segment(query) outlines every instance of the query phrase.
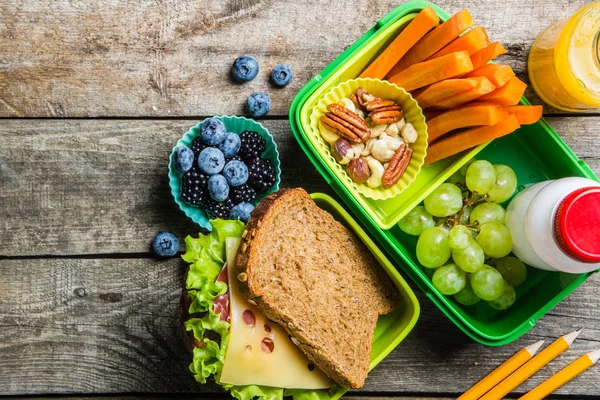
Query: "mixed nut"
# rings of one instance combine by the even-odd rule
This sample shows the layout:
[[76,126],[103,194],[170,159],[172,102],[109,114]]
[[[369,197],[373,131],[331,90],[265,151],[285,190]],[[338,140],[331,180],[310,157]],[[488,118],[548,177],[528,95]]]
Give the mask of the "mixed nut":
[[379,98],[371,95],[359,87],[356,92],[349,98],[344,98],[337,104],[328,104],[326,113],[320,117],[320,131],[322,136],[331,146],[334,157],[340,164],[345,165],[347,173],[354,182],[361,184],[365,183],[372,188],[384,187],[389,188],[399,181],[409,164],[412,156],[412,149],[408,146],[417,140],[418,135],[416,129],[409,123],[405,122],[401,107],[393,101]]

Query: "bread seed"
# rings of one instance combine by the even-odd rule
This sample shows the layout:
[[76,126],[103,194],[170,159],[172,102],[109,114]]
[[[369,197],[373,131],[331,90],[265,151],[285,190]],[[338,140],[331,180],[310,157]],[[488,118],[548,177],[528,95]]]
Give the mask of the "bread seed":
[[240,282],[246,282],[247,280],[247,274],[245,273],[239,273],[237,277]]
[[257,302],[253,300],[249,299],[248,300],[247,299],[248,303],[253,304],[251,305],[257,306]]
[[248,233],[247,229],[246,231],[245,229],[242,235],[242,238],[245,239]]
[[294,330],[296,329],[295,325],[291,322],[287,322],[289,323],[287,325],[290,330]]

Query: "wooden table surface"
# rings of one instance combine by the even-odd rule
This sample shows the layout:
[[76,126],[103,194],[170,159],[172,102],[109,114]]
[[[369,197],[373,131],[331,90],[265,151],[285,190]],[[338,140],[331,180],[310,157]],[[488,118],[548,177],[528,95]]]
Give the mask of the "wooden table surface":
[[[160,262],[151,257],[148,244],[157,231],[170,230],[183,237],[198,230],[175,206],[168,189],[166,168],[170,149],[187,128],[209,115],[242,114],[245,96],[260,89],[271,94],[274,110],[262,121],[273,134],[281,150],[282,185],[333,193],[296,144],[286,120],[289,106],[297,90],[399,2],[390,0],[318,1],[307,0],[139,1],[0,0],[0,151],[0,394],[56,397],[114,396],[132,398],[210,397],[224,396],[215,385],[197,385],[188,369],[190,358],[180,340],[176,315],[184,265],[178,258]],[[350,394],[355,397],[424,398],[455,397],[524,345],[543,339],[552,339],[582,326],[586,328],[572,349],[515,391],[523,393],[586,351],[600,348],[600,277],[594,276],[546,315],[530,333],[514,343],[498,348],[484,347],[465,336],[413,285],[423,309],[419,322],[409,337],[369,375],[364,390]],[[526,58],[533,39],[549,22],[570,15],[590,1],[442,0],[437,3],[451,13],[468,7],[477,22],[486,27],[492,39],[501,41],[510,52],[503,59],[527,82]],[[546,119],[580,157],[600,174],[600,114],[568,115],[545,107]],[[556,392],[564,397],[600,396],[600,368],[596,367]],[[248,84],[232,84],[227,75],[235,57],[246,54],[256,56],[261,68],[258,78]],[[268,84],[269,69],[279,63],[290,63],[296,76],[289,88],[277,89]],[[530,88],[526,94],[533,104],[542,104]]]

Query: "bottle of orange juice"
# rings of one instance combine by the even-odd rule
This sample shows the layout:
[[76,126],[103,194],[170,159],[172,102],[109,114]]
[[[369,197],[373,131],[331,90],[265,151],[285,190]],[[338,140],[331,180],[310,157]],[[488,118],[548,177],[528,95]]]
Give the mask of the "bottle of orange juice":
[[534,89],[543,100],[552,106],[566,111],[583,112],[596,108],[600,108],[600,1],[596,1],[580,10],[570,18],[566,18],[555,22],[547,28],[538,36],[531,49],[528,61],[529,77]]

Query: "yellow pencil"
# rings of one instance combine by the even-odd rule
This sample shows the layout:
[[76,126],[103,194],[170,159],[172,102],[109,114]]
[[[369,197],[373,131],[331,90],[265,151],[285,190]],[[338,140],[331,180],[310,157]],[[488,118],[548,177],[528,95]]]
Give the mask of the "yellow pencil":
[[483,395],[522,365],[534,356],[545,341],[541,340],[527,347],[523,348],[498,367],[457,399],[458,400],[477,400]]
[[559,338],[509,376],[486,394],[479,400],[500,400],[506,395],[554,359],[563,352],[570,347],[570,346],[581,332],[581,328],[580,330],[570,333]]
[[518,400],[540,400],[544,398],[592,366],[597,363],[600,358],[600,349],[584,355],[576,360],[523,396]]

